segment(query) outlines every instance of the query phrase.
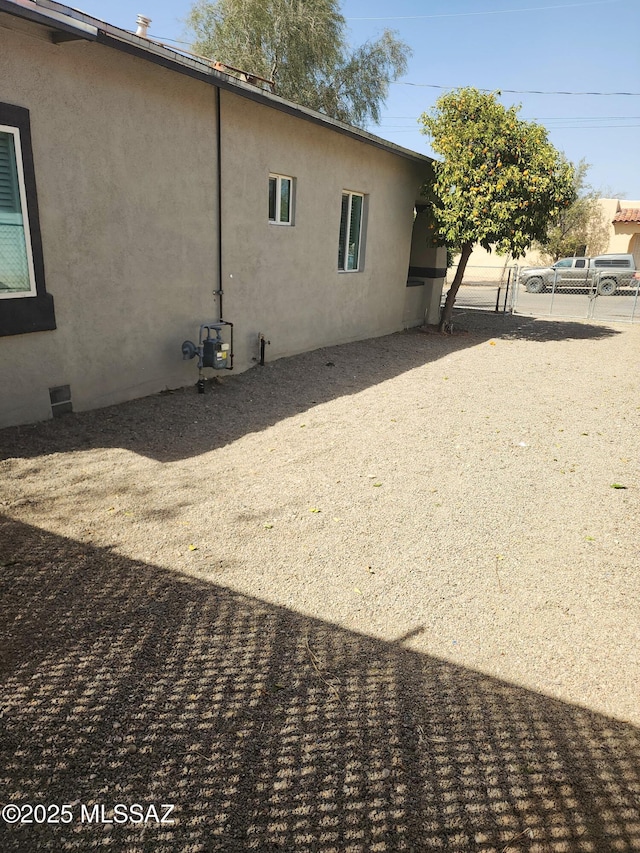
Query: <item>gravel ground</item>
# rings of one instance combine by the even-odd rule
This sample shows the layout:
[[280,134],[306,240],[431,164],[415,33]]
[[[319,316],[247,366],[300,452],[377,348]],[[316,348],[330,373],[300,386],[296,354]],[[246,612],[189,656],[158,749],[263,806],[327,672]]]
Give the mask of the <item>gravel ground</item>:
[[[640,328],[466,313],[451,337],[414,331],[295,356],[210,384],[204,397],[191,388],[33,426],[0,431],[0,558],[3,760],[1,802],[71,804],[69,824],[10,826],[0,841],[1,851],[308,851],[312,853],[571,851],[640,851],[640,546],[639,525]],[[174,823],[89,823],[92,807],[134,803],[175,804]]]

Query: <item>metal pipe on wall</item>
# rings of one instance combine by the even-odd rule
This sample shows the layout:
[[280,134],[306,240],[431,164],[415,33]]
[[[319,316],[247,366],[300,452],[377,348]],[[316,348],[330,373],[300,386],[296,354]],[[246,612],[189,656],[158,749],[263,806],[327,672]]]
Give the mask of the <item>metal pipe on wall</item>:
[[216,131],[217,153],[217,205],[218,227],[218,289],[216,292],[219,298],[219,317],[222,322],[223,318],[223,298],[222,275],[222,165],[221,140],[221,87],[216,87],[216,118],[217,126]]

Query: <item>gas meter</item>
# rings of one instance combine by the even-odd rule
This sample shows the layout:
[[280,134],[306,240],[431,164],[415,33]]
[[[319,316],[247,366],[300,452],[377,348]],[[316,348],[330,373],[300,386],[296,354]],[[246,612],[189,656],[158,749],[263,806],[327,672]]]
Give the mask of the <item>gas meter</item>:
[[[205,383],[203,372],[203,368],[212,368],[216,370],[233,369],[233,324],[226,321],[218,320],[211,323],[200,325],[199,342],[197,346],[192,341],[184,341],[182,345],[183,360],[192,360],[197,354],[198,358],[199,379],[197,385],[199,393],[204,393]],[[230,329],[230,344],[224,341],[220,332],[227,325]]]
[[227,369],[227,361],[229,354],[229,344],[217,339],[206,338],[203,343],[203,348],[202,363],[203,367],[208,367],[216,369]]

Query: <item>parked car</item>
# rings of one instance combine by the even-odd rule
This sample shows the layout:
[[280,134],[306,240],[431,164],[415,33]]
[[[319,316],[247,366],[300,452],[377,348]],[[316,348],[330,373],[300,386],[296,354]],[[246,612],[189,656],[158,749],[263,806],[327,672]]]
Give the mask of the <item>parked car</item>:
[[638,285],[634,275],[636,268],[635,260],[633,254],[611,254],[592,257],[574,257],[560,259],[549,267],[535,268],[525,268],[520,271],[519,281],[529,293],[540,293],[547,289],[570,289],[574,290],[590,289],[601,295],[612,295],[620,288]]

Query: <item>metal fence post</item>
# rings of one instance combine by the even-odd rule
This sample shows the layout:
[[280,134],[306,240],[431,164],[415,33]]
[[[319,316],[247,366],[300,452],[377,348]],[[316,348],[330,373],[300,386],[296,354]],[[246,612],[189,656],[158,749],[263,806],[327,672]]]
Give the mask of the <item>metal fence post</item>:
[[[636,308],[637,308],[640,289],[640,278],[637,279],[636,288],[634,302],[631,314],[631,323],[633,323],[635,318]],[[640,272],[635,274],[640,276]]]
[[505,297],[503,307],[503,313],[506,313],[507,309],[507,304],[512,275],[512,269],[510,266],[508,273],[506,286],[505,293]]
[[588,302],[586,319],[593,319],[595,315],[595,306],[598,295],[601,275],[600,271],[595,271],[589,293],[589,302]]
[[551,300],[549,308],[549,315],[553,315],[553,305],[555,297],[556,290],[556,286],[558,275],[558,271],[556,268],[554,271],[552,289]]
[[519,268],[516,264],[513,268],[513,283],[510,308],[512,314],[516,312],[517,308],[519,285]]

